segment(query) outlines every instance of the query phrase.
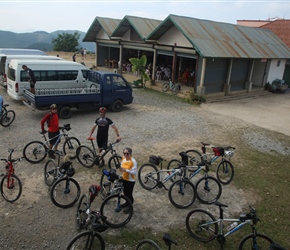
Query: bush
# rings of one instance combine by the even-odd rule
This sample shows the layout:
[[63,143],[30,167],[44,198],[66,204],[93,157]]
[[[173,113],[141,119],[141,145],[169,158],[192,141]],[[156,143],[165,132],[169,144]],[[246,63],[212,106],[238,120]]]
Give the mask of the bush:
[[195,94],[196,93],[191,93],[191,95],[190,96],[192,101],[196,103],[201,103],[206,101],[206,98],[204,96]]

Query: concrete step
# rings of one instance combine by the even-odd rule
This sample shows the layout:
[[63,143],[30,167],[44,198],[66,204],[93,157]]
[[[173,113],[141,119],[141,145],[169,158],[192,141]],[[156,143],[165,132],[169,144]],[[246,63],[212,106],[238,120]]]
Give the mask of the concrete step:
[[263,96],[271,95],[272,93],[261,88],[262,89],[254,89],[250,92],[243,91],[239,91],[233,92],[229,95],[224,95],[224,93],[223,93],[219,95],[207,95],[206,98],[206,103],[223,102],[229,101],[232,100],[238,100],[248,98],[252,98],[256,97]]

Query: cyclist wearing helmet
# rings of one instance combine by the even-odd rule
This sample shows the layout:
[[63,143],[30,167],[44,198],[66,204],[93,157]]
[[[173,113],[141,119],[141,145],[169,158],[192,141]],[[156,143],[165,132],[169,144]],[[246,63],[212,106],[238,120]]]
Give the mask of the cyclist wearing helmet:
[[[51,150],[53,146],[56,142],[58,138],[59,137],[55,137],[60,134],[59,129],[59,120],[57,112],[57,106],[56,104],[52,104],[50,107],[50,112],[45,115],[41,121],[41,129],[43,133],[46,133],[47,132],[44,127],[44,124],[47,123],[48,131],[48,136],[50,140],[51,138],[49,148],[50,149],[49,153],[49,157],[55,159],[54,151]],[[55,150],[56,152],[58,144],[56,145]]]
[[121,140],[121,138],[119,134],[118,129],[111,119],[110,120],[107,116],[106,118],[106,113],[107,109],[105,107],[101,107],[99,110],[100,117],[96,119],[96,120],[92,128],[88,137],[88,139],[90,139],[96,128],[98,126],[97,134],[96,139],[97,137],[97,143],[100,153],[102,150],[102,149],[106,148],[108,144],[108,137],[109,127],[112,127],[114,130],[117,136],[117,140]]

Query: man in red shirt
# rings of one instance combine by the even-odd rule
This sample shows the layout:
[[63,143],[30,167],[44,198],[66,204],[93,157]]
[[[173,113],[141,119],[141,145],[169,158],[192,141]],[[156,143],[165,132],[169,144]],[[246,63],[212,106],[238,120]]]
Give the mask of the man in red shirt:
[[50,112],[44,116],[42,120],[41,121],[41,127],[42,133],[46,133],[47,132],[44,127],[45,122],[47,123],[48,131],[48,136],[50,140],[50,144],[49,149],[50,147],[49,156],[49,157],[54,159],[56,158],[54,154],[54,153],[57,149],[58,144],[55,146],[54,151],[52,149],[58,138],[58,137],[56,136],[60,134],[59,129],[59,120],[57,112],[57,106],[56,104],[52,104],[50,107]]

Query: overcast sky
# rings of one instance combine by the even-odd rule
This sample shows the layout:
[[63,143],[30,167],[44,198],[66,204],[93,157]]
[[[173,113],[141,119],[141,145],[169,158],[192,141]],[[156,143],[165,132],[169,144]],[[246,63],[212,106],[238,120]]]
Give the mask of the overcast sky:
[[78,30],[87,32],[89,28],[96,16],[120,19],[127,15],[163,20],[170,14],[209,20],[236,24],[238,20],[264,20],[275,17],[290,19],[290,0],[273,0],[269,1],[249,0],[223,0],[225,1],[189,0],[185,1],[181,0],[173,1],[163,0],[157,1],[151,0],[125,0],[79,1],[65,1],[59,0],[51,1],[43,0],[39,1],[31,0],[32,1],[20,0],[16,1],[12,0],[6,1],[0,0],[0,16],[1,20],[0,25],[0,30],[10,31],[20,33],[26,32],[41,31],[52,32],[58,30]]

